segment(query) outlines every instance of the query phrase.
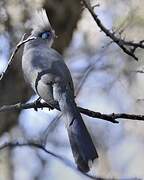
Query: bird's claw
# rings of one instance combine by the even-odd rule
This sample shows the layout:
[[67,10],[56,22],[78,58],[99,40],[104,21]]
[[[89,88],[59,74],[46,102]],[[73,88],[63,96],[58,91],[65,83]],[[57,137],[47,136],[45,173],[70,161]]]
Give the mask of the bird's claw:
[[38,111],[38,105],[42,104],[41,103],[40,100],[41,102],[41,97],[39,97],[39,98],[35,100],[34,105],[35,103],[34,110],[37,111]]

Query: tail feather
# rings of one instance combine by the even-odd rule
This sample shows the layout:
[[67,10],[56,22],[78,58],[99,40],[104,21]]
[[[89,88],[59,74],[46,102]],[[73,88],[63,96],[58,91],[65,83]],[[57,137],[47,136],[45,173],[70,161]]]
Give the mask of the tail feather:
[[92,139],[86,127],[82,118],[74,101],[73,98],[71,100],[70,96],[66,96],[65,94],[64,99],[62,97],[62,103],[59,103],[62,111],[65,116],[65,122],[68,133],[69,138],[73,154],[75,161],[79,170],[80,170],[83,172],[87,172],[90,170],[89,163],[91,161],[93,162],[98,156],[96,149],[92,141]]
[[68,133],[71,146],[73,154],[74,157],[77,164],[78,168],[79,169],[84,172],[88,172],[90,168],[89,165],[89,161],[94,161],[97,157],[98,159],[98,155],[97,153],[94,145],[86,127],[82,119],[80,120],[76,119],[72,122],[74,123],[68,127],[67,128]]

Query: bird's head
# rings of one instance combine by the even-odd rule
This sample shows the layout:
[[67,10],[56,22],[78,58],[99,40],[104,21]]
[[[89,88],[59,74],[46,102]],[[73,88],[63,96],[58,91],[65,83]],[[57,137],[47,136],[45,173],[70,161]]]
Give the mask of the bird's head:
[[54,40],[55,36],[55,32],[52,28],[48,18],[45,10],[43,9],[39,10],[37,10],[33,16],[32,19],[32,29],[33,29],[31,33],[31,36],[33,36],[37,38],[37,40],[40,40],[42,42],[47,43],[48,47],[52,47],[51,46]]

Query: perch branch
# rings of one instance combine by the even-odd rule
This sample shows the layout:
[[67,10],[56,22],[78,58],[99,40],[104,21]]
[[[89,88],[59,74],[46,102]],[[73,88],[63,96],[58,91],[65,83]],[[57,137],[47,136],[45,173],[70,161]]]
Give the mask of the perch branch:
[[[134,120],[144,121],[144,115],[127,114],[125,113],[116,113],[106,114],[98,112],[97,112],[87,109],[80,107],[78,107],[79,111],[83,114],[89,116],[89,117],[98,118],[98,120],[104,120],[114,123],[120,123],[116,120],[119,119],[127,119],[135,121]],[[34,102],[30,103],[23,104],[19,103],[12,105],[8,105],[0,107],[0,112],[15,111],[17,111],[25,109],[32,109],[45,108],[54,109],[54,108],[47,104],[48,103],[42,102],[44,103],[39,102],[38,104]],[[55,109],[60,110],[61,109],[57,108]]]

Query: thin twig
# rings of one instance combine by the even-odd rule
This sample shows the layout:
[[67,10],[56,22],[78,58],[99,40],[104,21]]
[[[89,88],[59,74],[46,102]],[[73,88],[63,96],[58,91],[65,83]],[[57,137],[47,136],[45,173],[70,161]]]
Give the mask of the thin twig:
[[94,19],[96,23],[101,30],[102,31],[107,35],[105,36],[107,36],[121,48],[125,53],[133,58],[138,61],[138,57],[135,54],[136,49],[139,48],[144,49],[144,40],[142,40],[139,42],[137,42],[127,41],[123,39],[116,36],[115,33],[116,32],[112,32],[103,25],[101,21],[98,17],[96,13],[95,13],[93,9],[90,5],[86,0],[82,0],[83,3],[90,13]]
[[11,65],[12,61],[13,60],[15,55],[21,46],[29,41],[36,39],[36,37],[28,37],[28,38],[24,40],[24,39],[26,35],[27,34],[24,34],[21,39],[20,41],[16,46],[10,57],[8,61],[7,67],[5,69],[1,74],[0,76],[0,80],[2,80],[3,77],[10,65]]
[[49,136],[54,130],[57,126],[60,121],[59,120],[62,116],[64,114],[60,113],[62,114],[59,113],[49,124],[44,131],[41,139],[41,143],[44,145],[46,145],[47,141],[47,140]]
[[143,70],[134,70],[130,72],[139,73],[143,74],[144,72]]

